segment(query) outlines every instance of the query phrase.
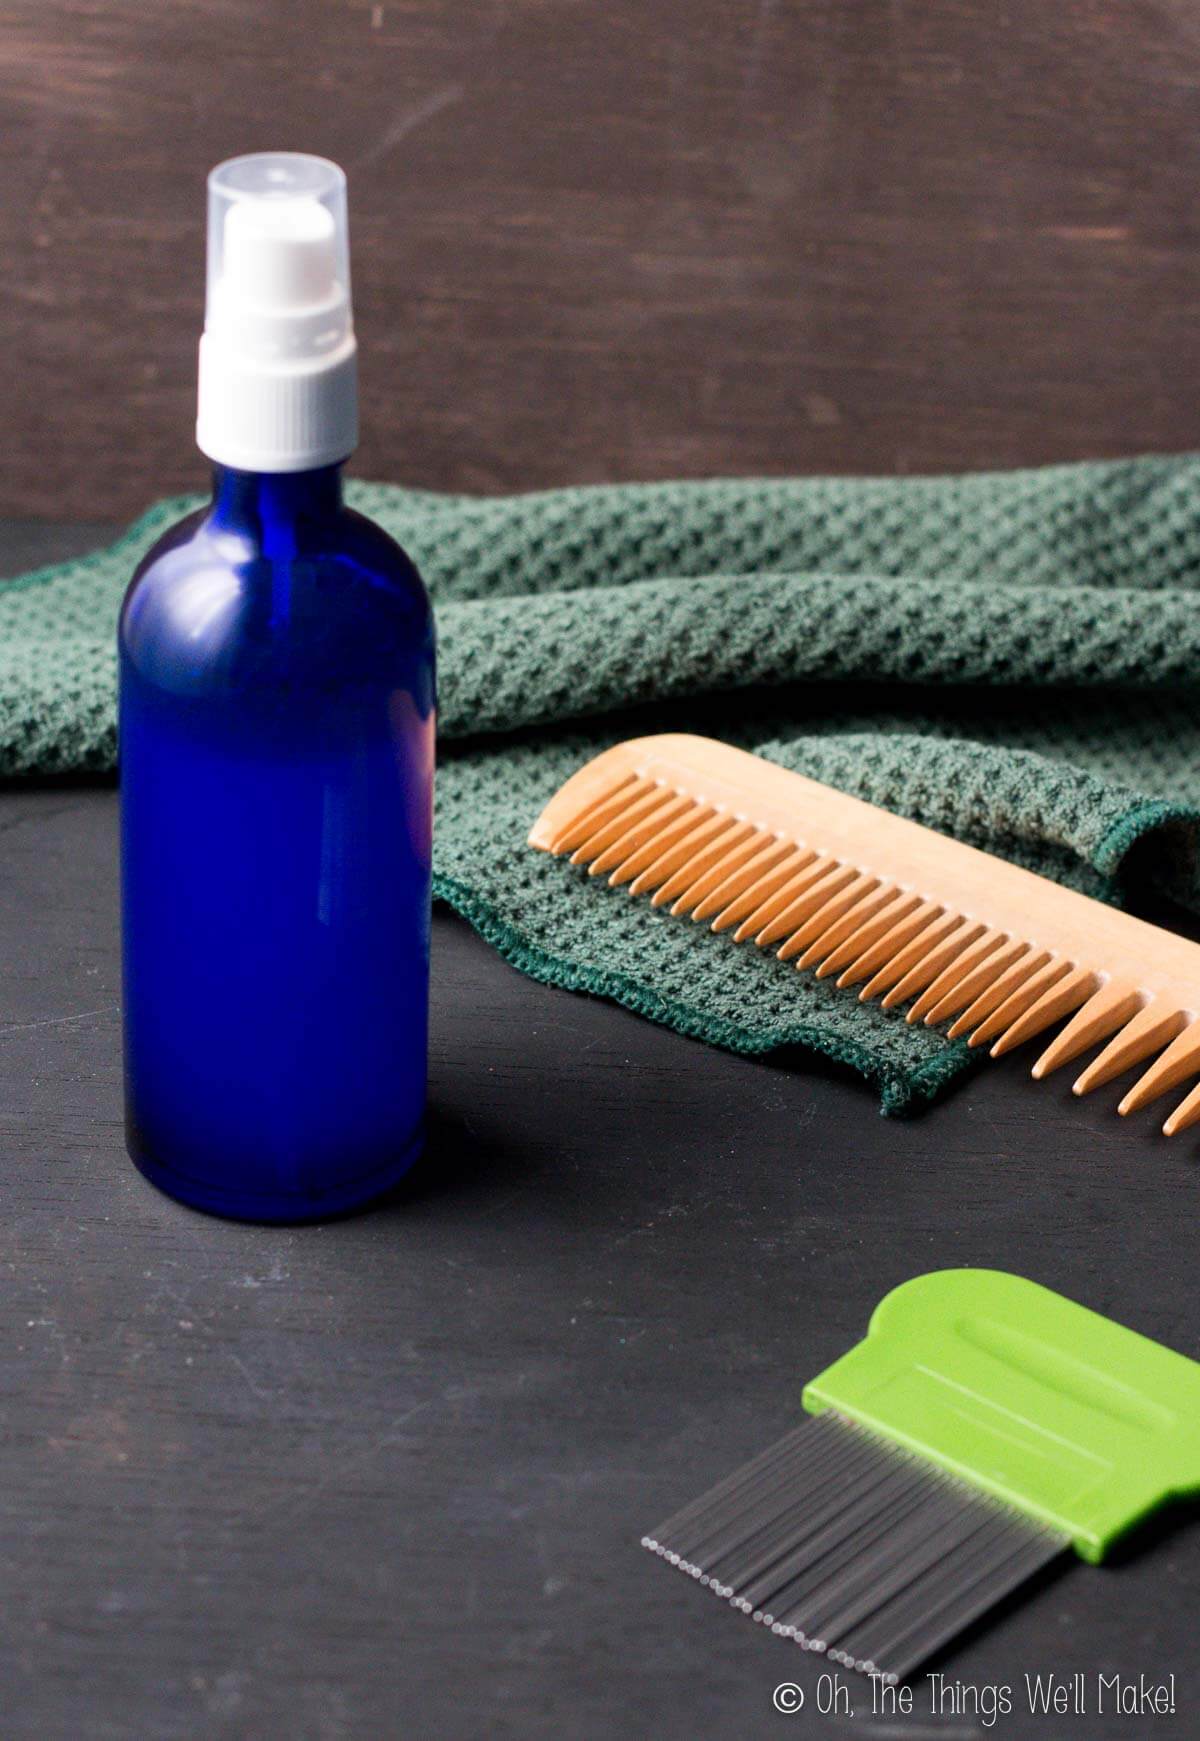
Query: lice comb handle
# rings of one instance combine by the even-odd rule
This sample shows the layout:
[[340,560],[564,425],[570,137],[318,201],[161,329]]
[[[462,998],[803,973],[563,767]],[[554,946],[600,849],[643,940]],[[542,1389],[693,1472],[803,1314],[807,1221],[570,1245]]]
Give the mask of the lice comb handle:
[[1078,1554],[1097,1563],[1119,1537],[1170,1499],[1200,1492],[1200,1365],[1029,1280],[990,1270],[958,1269],[920,1276],[890,1292],[873,1313],[867,1338],[804,1388],[804,1407],[817,1415],[829,1409],[956,1475],[1049,1528],[1069,1535]]
[[[578,863],[630,893],[775,952],[867,999],[909,1004],[908,1020],[941,1025],[998,1055],[1061,1026],[1032,1069],[1037,1078],[1104,1042],[1074,1086],[1082,1094],[1136,1066],[1144,1067],[1118,1109],[1125,1114],[1200,1075],[1200,946],[991,855],[716,740],[678,733],[619,743],[581,768],[549,802],[529,836],[530,845]],[[1200,1119],[1199,1085],[1170,1112],[1163,1129],[1170,1136]]]

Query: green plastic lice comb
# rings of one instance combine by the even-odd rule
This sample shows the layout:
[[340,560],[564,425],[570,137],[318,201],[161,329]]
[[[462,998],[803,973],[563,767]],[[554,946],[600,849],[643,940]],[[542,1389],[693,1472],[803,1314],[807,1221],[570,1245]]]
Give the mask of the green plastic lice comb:
[[866,1338],[805,1387],[803,1405],[815,1417],[643,1539],[643,1543],[776,1633],[863,1671],[901,1679],[1009,1592],[1072,1545],[1086,1561],[1099,1562],[1118,1539],[1169,1500],[1200,1492],[1200,1365],[1030,1281],[997,1271],[960,1269],[920,1276],[889,1293],[874,1312]]

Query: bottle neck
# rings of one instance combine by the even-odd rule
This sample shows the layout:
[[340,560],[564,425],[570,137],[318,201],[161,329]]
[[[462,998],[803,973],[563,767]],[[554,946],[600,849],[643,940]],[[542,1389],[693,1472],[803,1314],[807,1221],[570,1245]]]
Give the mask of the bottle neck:
[[265,557],[291,558],[318,544],[318,536],[343,509],[341,463],[299,472],[279,473],[256,473],[215,465],[209,521],[214,530],[234,533],[251,540]]

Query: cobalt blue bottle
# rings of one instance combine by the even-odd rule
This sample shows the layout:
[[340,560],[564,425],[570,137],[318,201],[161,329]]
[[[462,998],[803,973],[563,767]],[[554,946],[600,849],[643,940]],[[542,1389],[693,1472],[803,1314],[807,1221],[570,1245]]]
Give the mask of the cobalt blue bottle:
[[131,1158],[162,1189],[201,1209],[253,1220],[296,1221],[348,1210],[386,1191],[410,1166],[421,1146],[425,1091],[434,707],[432,614],[417,570],[391,538],[342,502],[340,462],[355,442],[354,369],[341,171],[321,160],[275,153],[222,165],[209,181],[217,235],[210,233],[210,302],[201,354],[199,444],[215,463],[213,501],[169,531],[140,563],[123,606],[119,631],[126,1129]]

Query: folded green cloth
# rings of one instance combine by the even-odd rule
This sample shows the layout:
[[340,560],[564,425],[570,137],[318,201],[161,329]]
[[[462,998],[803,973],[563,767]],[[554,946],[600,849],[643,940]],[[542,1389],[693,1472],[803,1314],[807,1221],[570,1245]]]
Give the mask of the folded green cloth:
[[[1200,815],[1200,458],[1182,456],[942,478],[700,482],[579,488],[504,498],[447,496],[380,485],[351,485],[350,499],[393,532],[419,563],[437,606],[440,640],[441,735],[435,889],[520,969],[551,983],[605,995],[685,1033],[751,1054],[795,1042],[852,1065],[877,1084],[889,1111],[925,1101],[967,1066],[965,1048],[697,925],[675,920],[525,846],[526,831],[542,804],[578,763],[619,738],[667,728],[714,734],[1109,900],[1132,875],[1179,901],[1200,908],[1195,825]],[[115,757],[113,628],[119,599],[137,557],[192,500],[161,502],[110,550],[0,585],[0,772],[12,776],[113,768]]]

